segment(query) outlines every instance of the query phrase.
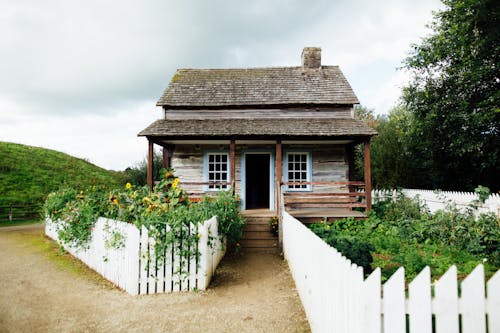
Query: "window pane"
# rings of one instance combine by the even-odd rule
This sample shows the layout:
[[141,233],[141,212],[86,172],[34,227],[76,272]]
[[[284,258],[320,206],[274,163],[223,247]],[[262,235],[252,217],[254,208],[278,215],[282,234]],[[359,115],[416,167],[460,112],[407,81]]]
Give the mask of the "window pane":
[[289,172],[288,175],[288,179],[291,181],[295,180],[294,179],[293,172]]
[[215,166],[215,170],[217,171],[221,171],[220,170],[221,165],[220,164],[216,164]]
[[294,179],[298,181],[300,181],[301,177],[300,179],[300,172],[295,172],[294,175]]
[[221,158],[222,162],[226,163],[227,161],[227,155],[223,154],[225,155],[221,155]]
[[209,159],[209,163],[213,163],[214,161],[214,155],[208,155]]
[[301,172],[301,179],[305,181],[306,180],[307,180],[306,172]]
[[301,170],[307,170],[307,164],[305,163],[301,163]]
[[223,171],[227,171],[227,164],[222,164],[221,167],[222,172]]
[[227,181],[227,173],[221,173],[221,181]]

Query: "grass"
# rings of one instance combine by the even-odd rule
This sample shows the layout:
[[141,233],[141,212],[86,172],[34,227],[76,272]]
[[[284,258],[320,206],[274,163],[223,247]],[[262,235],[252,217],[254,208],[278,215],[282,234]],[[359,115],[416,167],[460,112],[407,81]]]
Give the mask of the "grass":
[[19,226],[32,224],[43,223],[43,221],[41,221],[38,219],[29,219],[31,220],[27,220],[9,221],[1,221],[0,224],[0,228],[3,227]]
[[0,206],[17,205],[41,204],[48,193],[58,189],[64,184],[78,188],[83,188],[93,185],[118,185],[123,182],[123,173],[112,171],[101,168],[86,161],[54,150],[6,142],[0,142],[0,187],[2,191],[0,198]]
[[113,284],[106,280],[101,276],[83,263],[64,250],[54,241],[46,236],[43,229],[37,229],[29,228],[28,224],[43,224],[42,220],[34,223],[31,220],[31,223],[23,223],[27,226],[25,230],[21,229],[11,233],[9,238],[18,242],[22,243],[24,247],[30,248],[30,250],[43,255],[46,259],[55,265],[59,269],[94,282],[105,288],[116,288]]

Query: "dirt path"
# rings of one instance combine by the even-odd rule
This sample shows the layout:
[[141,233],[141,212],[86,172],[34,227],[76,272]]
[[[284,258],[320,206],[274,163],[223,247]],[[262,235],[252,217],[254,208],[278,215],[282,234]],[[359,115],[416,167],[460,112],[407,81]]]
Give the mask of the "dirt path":
[[196,293],[185,293],[139,296],[131,296],[116,288],[79,262],[68,255],[62,255],[53,242],[43,237],[43,225],[29,225],[25,226],[0,228],[0,332],[239,332],[309,332],[309,327],[291,277],[285,262],[275,255],[250,255],[225,258],[219,267],[208,291]]

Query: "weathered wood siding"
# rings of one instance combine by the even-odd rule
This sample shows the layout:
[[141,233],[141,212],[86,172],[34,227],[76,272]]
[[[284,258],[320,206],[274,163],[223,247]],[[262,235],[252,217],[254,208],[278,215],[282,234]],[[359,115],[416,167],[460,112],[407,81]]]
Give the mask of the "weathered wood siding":
[[[312,182],[327,182],[348,181],[348,166],[347,159],[345,154],[346,150],[344,145],[284,145],[284,154],[286,155],[287,150],[297,150],[311,151],[312,155],[312,162],[313,166],[312,173]],[[347,188],[343,188],[319,185],[313,185],[313,192],[328,192],[347,191]]]
[[251,119],[274,118],[349,118],[353,118],[353,109],[349,107],[339,107],[337,108],[309,108],[271,109],[237,109],[215,110],[165,110],[165,119],[170,120],[199,119]]
[[[283,145],[284,154],[290,150],[296,151],[299,150],[309,151],[312,153],[313,173],[313,177],[312,181],[318,182],[337,181],[348,181],[348,164],[346,160],[344,145]],[[203,167],[203,155],[205,151],[225,151],[229,152],[229,145],[176,145],[171,159],[172,167],[176,170],[176,174],[182,182],[204,182]],[[271,151],[274,156],[275,149],[275,145],[246,145],[236,145],[235,158],[236,193],[241,194],[241,158],[242,152],[261,151]],[[317,185],[312,187],[314,192],[348,191],[346,188],[335,188]],[[197,185],[192,185],[188,186],[182,185],[190,193],[203,193],[203,186]]]

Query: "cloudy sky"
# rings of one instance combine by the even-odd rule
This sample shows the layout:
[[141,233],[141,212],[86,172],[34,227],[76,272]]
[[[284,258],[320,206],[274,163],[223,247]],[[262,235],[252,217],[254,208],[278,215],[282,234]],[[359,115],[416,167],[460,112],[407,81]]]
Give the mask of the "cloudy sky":
[[303,46],[321,46],[323,64],[340,66],[363,105],[374,109],[378,113],[386,113],[396,102],[407,75],[397,70],[412,44],[430,32],[424,27],[433,18],[431,13],[442,6],[438,0],[328,0],[300,1],[256,0],[252,1],[220,0],[203,1],[136,0],[24,0],[20,1],[0,0],[0,140],[45,147],[65,152],[109,169],[121,170],[144,158],[147,148],[146,138],[137,138],[137,133],[162,114],[155,106],[176,68],[200,68],[278,66],[296,66],[300,64],[300,54]]

